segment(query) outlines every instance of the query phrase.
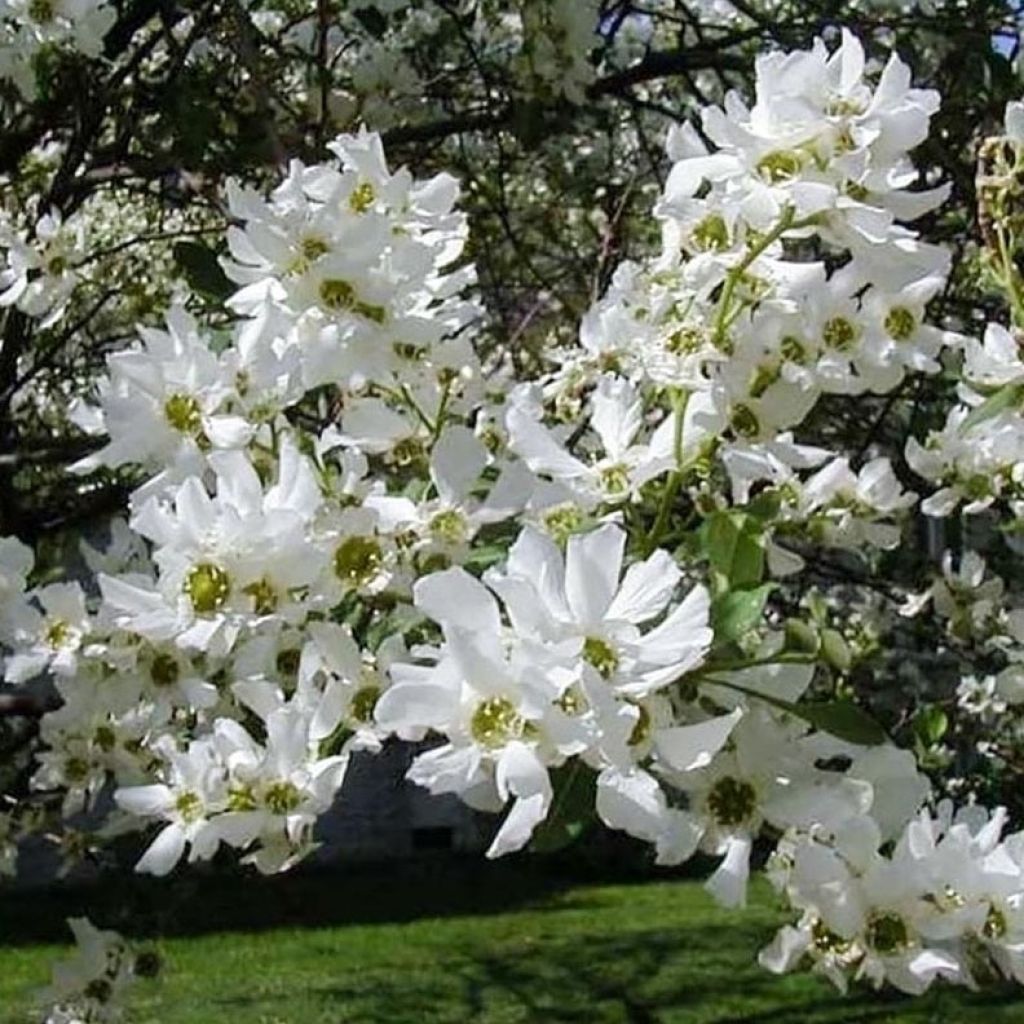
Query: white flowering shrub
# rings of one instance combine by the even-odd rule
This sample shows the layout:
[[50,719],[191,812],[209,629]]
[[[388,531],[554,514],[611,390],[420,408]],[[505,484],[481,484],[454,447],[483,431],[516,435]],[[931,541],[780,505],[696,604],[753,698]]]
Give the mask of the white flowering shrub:
[[[971,543],[922,559],[921,523],[985,521],[1012,558],[1024,509],[1024,107],[1014,102],[979,148],[976,236],[946,245],[962,204],[927,148],[942,101],[892,49],[879,61],[847,30],[758,56],[750,92],[701,80],[713,98],[665,132],[666,174],[633,219],[644,243],[627,253],[617,238],[631,188],[591,218],[551,205],[550,182],[460,180],[432,159],[425,175],[394,167],[374,126],[411,141],[474,128],[437,126],[434,88],[394,56],[412,45],[442,46],[444,7],[372,3],[340,11],[337,25],[283,5],[239,5],[233,36],[204,35],[200,15],[180,13],[126,71],[111,43],[124,13],[113,6],[33,3],[0,8],[2,100],[16,113],[60,98],[47,62],[105,60],[144,83],[178,60],[186,95],[199,95],[218,61],[239,72],[238,117],[263,118],[277,171],[233,176],[226,122],[198,125],[211,178],[186,173],[185,133],[162,148],[70,164],[63,142],[30,139],[1,216],[4,406],[70,440],[58,474],[78,502],[99,494],[106,542],[53,551],[22,515],[0,543],[0,635],[11,698],[47,702],[12,772],[0,832],[0,872],[14,872],[21,839],[49,828],[69,856],[137,831],[137,871],[162,876],[227,849],[262,873],[285,871],[316,848],[316,821],[339,799],[352,757],[402,739],[420,744],[408,778],[496,817],[487,857],[563,846],[599,824],[642,840],[660,865],[713,858],[707,889],[725,906],[743,906],[752,862],[762,862],[793,916],[759,958],[771,972],[807,967],[844,989],[858,981],[920,994],[938,980],[971,987],[1024,976],[1024,825],[997,797],[1012,784],[1024,694],[1024,601]],[[552,3],[462,4],[455,22],[506,130],[566,162],[602,154],[538,138],[541,112],[583,108],[657,65],[661,7]],[[50,1020],[106,1020],[132,961],[118,939],[78,922],[83,964],[58,976]],[[572,242],[591,227],[601,239],[587,304],[575,308],[546,248],[523,249],[508,213],[534,204]],[[498,289],[485,219],[492,203],[534,285],[533,304]],[[133,162],[155,160],[175,201],[131,200]],[[716,2],[701,13],[723,40],[749,28],[750,13]],[[277,89],[319,118],[305,136]],[[679,49],[678,71],[700,71],[696,47]],[[342,47],[344,26],[369,33],[365,46]],[[887,416],[903,426],[899,444],[880,429]],[[333,78],[312,74],[339,47]],[[644,101],[656,107],[670,91],[651,85]],[[651,144],[637,121],[631,153]]]

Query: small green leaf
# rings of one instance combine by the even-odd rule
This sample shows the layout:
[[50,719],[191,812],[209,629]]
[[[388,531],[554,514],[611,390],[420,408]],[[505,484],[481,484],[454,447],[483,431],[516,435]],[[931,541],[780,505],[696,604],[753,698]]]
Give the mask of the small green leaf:
[[821,642],[817,629],[801,619],[791,618],[786,621],[784,626],[785,650],[803,653],[814,654],[818,651]]
[[764,571],[764,550],[761,526],[752,516],[736,511],[716,511],[705,522],[703,533],[707,555],[712,567],[716,589],[721,590],[754,586],[761,581]]
[[883,744],[889,740],[886,732],[866,711],[850,701],[816,702],[795,703],[771,696],[732,681],[717,677],[705,679],[708,683],[722,686],[761,700],[770,705],[804,720],[818,729],[853,744],[870,746]]
[[219,303],[227,299],[235,290],[235,285],[229,280],[219,263],[216,254],[204,245],[191,241],[179,241],[173,247],[174,258],[191,289],[198,295],[211,301]]
[[482,571],[499,563],[507,556],[507,547],[499,545],[489,545],[472,549],[467,556],[461,563],[463,567],[473,571]]
[[929,747],[940,741],[947,731],[949,723],[948,716],[942,708],[933,705],[929,705],[920,708],[913,720],[913,727],[915,732],[925,746]]
[[1019,406],[1024,398],[1024,385],[1018,382],[1012,382],[997,390],[971,412],[965,419],[961,425],[961,432],[965,432],[970,429],[1008,409]]
[[885,731],[878,722],[859,706],[848,700],[840,700],[826,703],[817,703],[813,702],[793,705],[793,712],[819,729],[848,742],[860,745],[877,745],[885,743],[888,738]]
[[836,630],[828,628],[821,631],[821,644],[822,654],[828,664],[840,672],[846,672],[850,669],[852,662],[852,655],[849,647],[842,635]]
[[775,585],[771,582],[754,588],[730,591],[716,598],[712,603],[711,620],[716,639],[725,642],[734,642],[761,622],[765,604]]
[[749,515],[763,522],[773,521],[778,515],[781,508],[781,498],[777,490],[767,489],[758,494],[745,506]]
[[574,760],[551,771],[554,795],[549,813],[544,821],[535,829],[530,844],[530,850],[543,853],[558,851],[578,840],[596,820],[595,802],[596,798],[596,774],[580,761]]

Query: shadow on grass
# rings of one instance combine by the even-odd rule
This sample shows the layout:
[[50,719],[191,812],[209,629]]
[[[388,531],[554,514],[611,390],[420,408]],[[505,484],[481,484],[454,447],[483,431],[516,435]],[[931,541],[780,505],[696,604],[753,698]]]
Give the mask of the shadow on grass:
[[[991,1018],[990,1007],[1008,1007],[1012,998],[1004,994],[980,996],[938,990],[920,999],[865,991],[843,996],[822,982],[801,978],[780,980],[759,970],[748,953],[762,937],[755,929],[726,926],[645,930],[622,937],[601,933],[571,938],[549,938],[530,945],[510,939],[480,948],[459,943],[447,950],[443,961],[424,964],[422,970],[397,971],[388,965],[357,970],[315,986],[315,1006],[326,1014],[315,1021],[357,1021],[361,1024],[459,1024],[472,1021],[514,1021],[518,1024],[881,1024],[896,1021],[918,1024],[979,1024]],[[266,993],[241,993],[217,999],[215,1006],[224,1019],[253,1019],[258,1013],[288,1013],[288,994],[282,993],[268,1004]],[[1019,1019],[1000,1015],[1001,1022]]]
[[89,883],[57,883],[46,888],[6,891],[0,903],[0,947],[67,941],[66,918],[84,915],[103,925],[138,937],[199,935],[212,932],[271,930],[284,927],[323,927],[353,924],[401,923],[420,919],[491,915],[522,909],[567,909],[572,901],[550,904],[553,895],[588,884],[665,881],[692,876],[692,871],[678,872],[636,865],[626,868],[583,865],[560,858],[525,857],[515,861],[489,862],[478,856],[437,855],[393,862],[302,868],[282,876],[264,877],[234,866],[221,870],[204,865],[177,871],[167,879],[117,873]]

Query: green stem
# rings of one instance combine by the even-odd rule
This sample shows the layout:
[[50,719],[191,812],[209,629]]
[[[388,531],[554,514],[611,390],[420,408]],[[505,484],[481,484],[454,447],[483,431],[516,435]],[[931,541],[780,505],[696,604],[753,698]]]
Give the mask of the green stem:
[[439,404],[435,424],[432,432],[431,443],[431,447],[436,444],[443,429],[449,399],[451,391],[451,381],[445,383]]
[[748,661],[720,661],[694,669],[688,674],[691,676],[700,677],[713,672],[730,672],[773,665],[806,664],[816,664],[816,659],[815,655],[794,654],[790,655],[782,654],[782,655]]
[[1019,278],[1002,225],[996,224],[996,230],[1000,261],[1002,265],[1002,282],[1011,306],[1011,319],[1015,326],[1024,328],[1024,297],[1021,293]]
[[685,411],[689,398],[689,391],[676,391],[673,396],[674,433],[673,448],[676,466],[670,475],[663,493],[657,514],[645,547],[645,557],[649,557],[656,549],[667,525],[672,505],[683,481],[683,431]]
[[742,260],[728,271],[720,298],[716,317],[713,340],[716,347],[720,347],[724,341],[730,322],[730,313],[735,289],[746,270],[776,241],[787,231],[807,226],[814,222],[814,217],[805,218],[799,221],[795,220],[795,209],[788,205],[783,212],[778,223],[755,243]]
[[418,418],[430,434],[433,435],[436,427],[415,400],[412,395],[407,386],[403,384],[400,392],[402,397],[410,409]]

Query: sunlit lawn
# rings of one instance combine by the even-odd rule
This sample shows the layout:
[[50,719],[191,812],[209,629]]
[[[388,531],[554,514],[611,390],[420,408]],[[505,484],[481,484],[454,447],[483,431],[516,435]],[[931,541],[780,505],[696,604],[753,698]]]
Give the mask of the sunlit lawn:
[[755,965],[755,953],[779,919],[767,889],[756,888],[753,910],[736,914],[717,909],[696,882],[680,880],[624,884],[569,884],[529,866],[429,862],[243,885],[234,880],[180,879],[162,883],[108,885],[98,892],[75,890],[52,896],[8,894],[0,906],[0,1023],[32,1021],[30,992],[46,980],[51,959],[61,953],[59,914],[90,910],[98,923],[152,934],[166,964],[161,981],[140,983],[130,1019],[141,1024],[407,1024],[561,1024],[661,1024],[827,1022],[1024,1022],[1024,1005],[1005,991],[980,997],[940,991],[918,1002],[859,993],[846,999],[813,978],[768,976]]

